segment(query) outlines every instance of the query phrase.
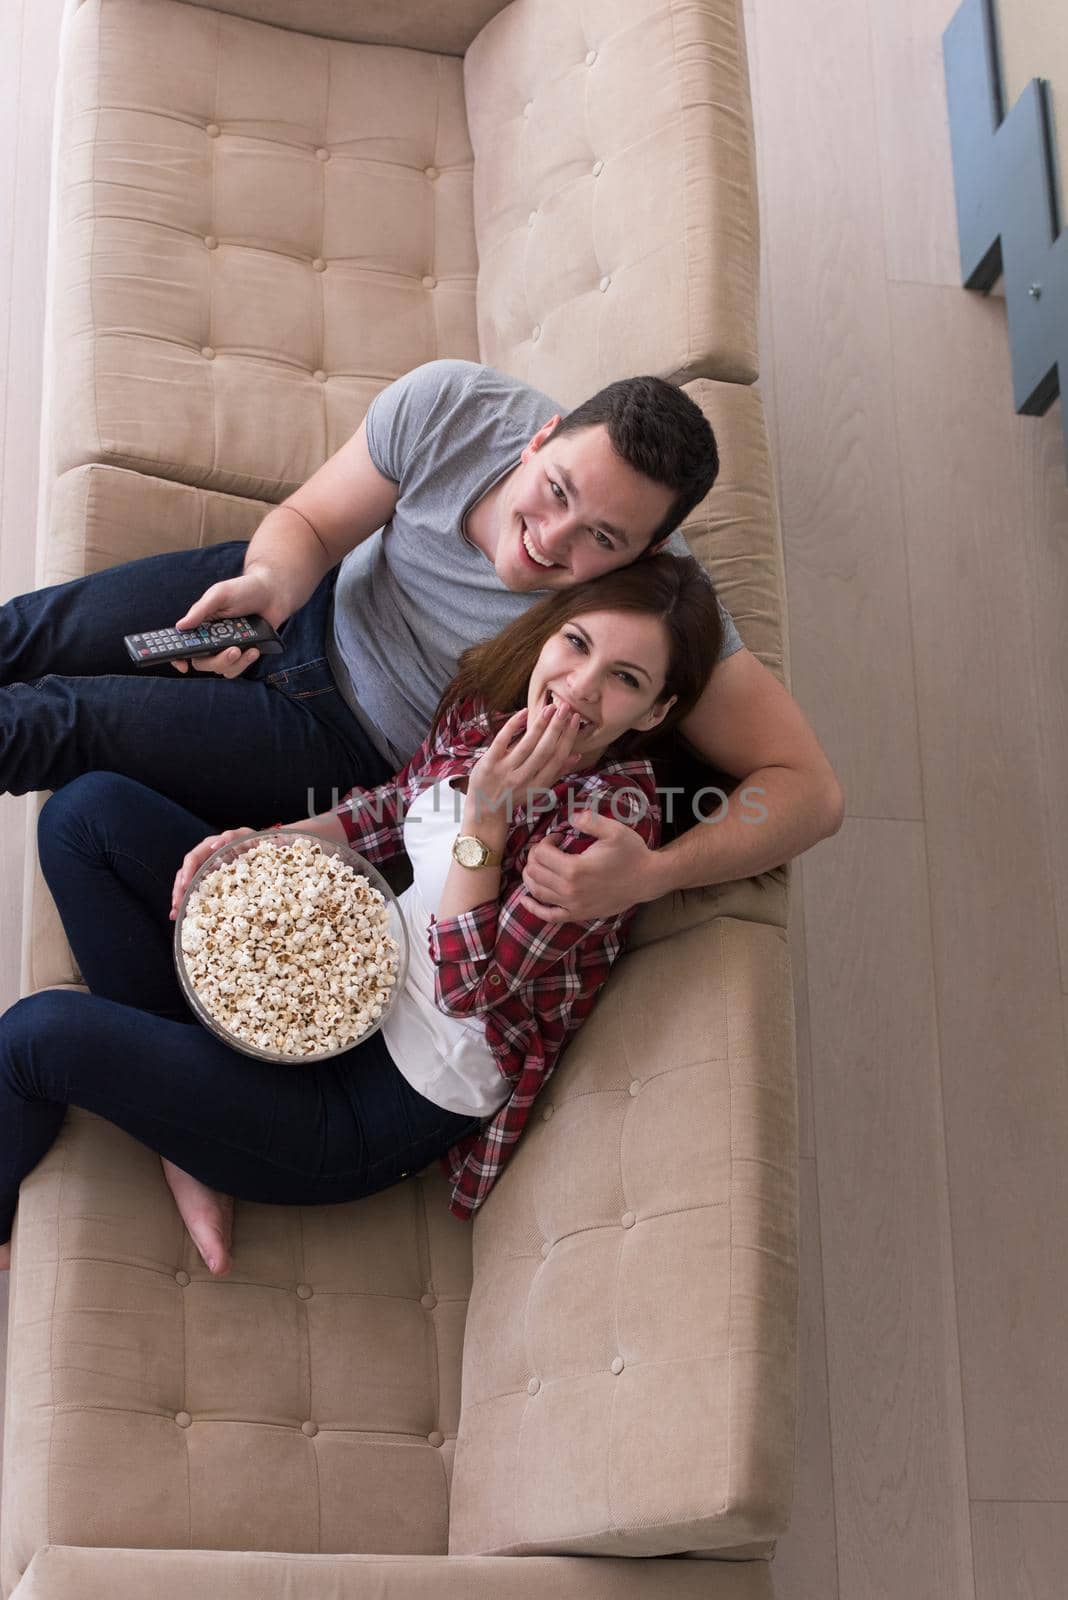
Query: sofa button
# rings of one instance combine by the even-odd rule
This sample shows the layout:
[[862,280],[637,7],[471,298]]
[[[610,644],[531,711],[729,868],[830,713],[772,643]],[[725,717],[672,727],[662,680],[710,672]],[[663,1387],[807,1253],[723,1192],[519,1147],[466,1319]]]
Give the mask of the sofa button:
[[629,1093],[632,1097],[636,1097],[640,1091],[641,1086],[639,1080],[633,1080],[629,1086]]
[[437,282],[436,278],[430,275],[426,275],[421,279],[423,287],[430,289],[436,287]]
[[439,174],[438,169],[434,166],[431,165],[424,169],[424,174],[428,179],[433,180],[437,178]]
[[437,1303],[437,1296],[432,1292],[426,1292],[421,1298],[420,1303],[423,1308],[428,1309],[433,1309]]
[[330,159],[330,153],[327,149],[320,147],[315,152],[317,159],[321,162],[325,162]]
[[534,1395],[540,1390],[540,1382],[535,1376],[529,1380],[527,1387],[529,1395]]
[[554,1113],[554,1108],[552,1104],[546,1106],[542,1113],[543,1122],[550,1120]]
[[316,1436],[319,1430],[317,1424],[310,1420],[302,1423],[301,1428],[302,1433],[308,1437],[312,1437]]
[[636,1219],[634,1211],[627,1211],[622,1215],[621,1224],[625,1229],[634,1226]]
[[210,250],[216,249],[218,245],[218,239],[214,236],[208,235],[204,237],[204,245]]
[[441,1447],[444,1443],[444,1434],[438,1430],[432,1430],[427,1437],[428,1444],[434,1447]]
[[611,1363],[611,1371],[617,1375],[623,1371],[624,1367],[624,1363],[623,1358],[617,1356]]
[[213,347],[205,346],[201,348],[201,355],[206,359],[214,359],[215,355],[215,351]]
[[600,281],[599,286],[600,290],[602,293],[606,292],[611,282],[610,276],[603,276]]
[[176,1281],[178,1285],[184,1287],[189,1285],[191,1281],[190,1275],[183,1270],[179,1270],[175,1275]]
[[218,137],[220,133],[220,129],[218,125],[210,122],[206,127],[205,131],[207,135],[212,138]]
[[309,1285],[303,1283],[296,1285],[296,1295],[300,1298],[304,1300],[310,1299],[313,1295],[313,1291]]
[[185,1411],[180,1411],[175,1416],[175,1422],[179,1427],[186,1428],[190,1426],[192,1419],[190,1414]]
[[603,170],[604,166],[603,160],[599,160],[593,165],[592,174],[595,177],[599,176]]
[[591,50],[586,54],[585,63],[588,67],[593,65],[597,58],[597,50]]
[[322,258],[315,258],[312,263],[313,270],[320,272],[324,271],[326,263]]
[[540,325],[535,325],[532,331],[532,341],[536,341],[540,339],[541,331]]
[[322,369],[316,369],[313,374],[314,380],[321,382],[325,381],[326,377],[326,372]]

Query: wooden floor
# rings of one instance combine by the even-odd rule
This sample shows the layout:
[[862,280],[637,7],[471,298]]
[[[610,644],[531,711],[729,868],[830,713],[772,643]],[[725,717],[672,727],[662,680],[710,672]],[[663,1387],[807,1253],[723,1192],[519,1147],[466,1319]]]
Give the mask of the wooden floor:
[[[1013,416],[1003,303],[960,290],[939,41],[956,0],[747,0],[764,231],[763,389],[775,448],[784,529],[794,690],[833,759],[848,796],[845,826],[797,867],[794,926],[802,1130],[801,1405],[794,1516],[772,1567],[779,1600],[1058,1600],[1068,1585],[1068,1382],[1068,1080],[1065,1041],[1068,970],[1068,502],[1058,408],[1042,421]],[[0,437],[0,599],[31,587],[50,118],[59,0],[4,0],[0,7]],[[17,998],[23,800],[0,799],[0,1003]]]

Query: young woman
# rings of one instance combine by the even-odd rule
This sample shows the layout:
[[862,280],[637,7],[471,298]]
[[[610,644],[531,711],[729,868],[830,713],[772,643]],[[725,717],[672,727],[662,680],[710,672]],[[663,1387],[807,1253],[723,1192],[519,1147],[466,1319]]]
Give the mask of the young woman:
[[408,851],[415,880],[400,898],[409,933],[410,967],[404,990],[380,1032],[336,1058],[305,1066],[264,1062],[227,1047],[191,1016],[175,976],[171,920],[192,875],[217,845],[256,831],[238,828],[205,838],[201,819],[133,779],[106,772],[86,773],[52,794],[40,813],[39,860],[89,992],[51,989],[20,1000],[0,1018],[0,1267],[7,1267],[19,1185],[51,1147],[70,1104],[102,1115],[160,1154],[178,1207],[210,1272],[229,1272],[233,1198],[297,1206],[348,1201],[386,1188],[437,1159],[452,1182],[450,1210],[466,1219],[481,1205],[520,1137],[536,1096],[604,984],[634,910],[586,924],[546,922],[531,909],[522,877],[527,855],[540,839],[577,854],[594,842],[575,821],[576,812],[598,809],[632,825],[651,849],[660,841],[660,813],[647,750],[694,706],[719,656],[721,622],[713,588],[696,561],[662,554],[547,597],[493,639],[465,651],[425,742],[393,780],[375,790],[352,790],[337,809],[292,825],[330,839],[346,840],[375,864]]

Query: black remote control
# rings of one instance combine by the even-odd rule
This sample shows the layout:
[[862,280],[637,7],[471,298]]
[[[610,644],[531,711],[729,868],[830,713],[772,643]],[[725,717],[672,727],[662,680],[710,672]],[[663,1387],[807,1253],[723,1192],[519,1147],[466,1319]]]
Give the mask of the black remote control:
[[283,651],[283,644],[273,627],[261,616],[253,614],[248,616],[218,619],[188,630],[180,630],[172,627],[145,633],[124,636],[124,642],[131,659],[139,666],[152,666],[168,661],[214,654],[231,647],[238,647],[244,650],[254,647],[263,655],[276,655]]

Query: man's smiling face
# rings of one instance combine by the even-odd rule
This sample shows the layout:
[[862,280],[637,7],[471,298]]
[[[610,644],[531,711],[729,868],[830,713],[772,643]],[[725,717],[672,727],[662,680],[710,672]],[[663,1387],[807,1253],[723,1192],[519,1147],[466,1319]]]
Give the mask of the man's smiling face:
[[555,590],[592,578],[633,561],[646,552],[651,536],[668,514],[674,499],[673,491],[638,472],[615,452],[604,424],[581,428],[555,439],[558,415],[545,424],[521,453],[520,464],[506,480],[497,509],[494,566],[502,582],[513,591]]

